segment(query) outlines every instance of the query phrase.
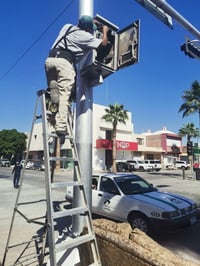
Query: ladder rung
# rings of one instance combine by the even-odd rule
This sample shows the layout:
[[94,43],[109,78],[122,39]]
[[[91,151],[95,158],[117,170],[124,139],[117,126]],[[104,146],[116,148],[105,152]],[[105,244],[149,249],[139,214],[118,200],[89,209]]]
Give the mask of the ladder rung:
[[60,211],[54,212],[54,218],[60,218],[66,216],[68,216],[76,214],[85,214],[83,213],[88,212],[88,208],[84,207],[78,207],[76,208],[68,209]]
[[17,204],[18,206],[21,205],[32,204],[36,203],[40,203],[44,201],[46,201],[46,199],[40,199],[38,200],[26,202],[20,202]]
[[59,188],[71,186],[82,186],[79,181],[67,181],[65,182],[59,182],[51,183],[51,187],[54,188]]
[[[25,263],[30,262],[30,260],[32,264],[33,262],[36,263],[38,262],[38,259],[41,254],[34,254],[36,255],[32,254],[28,254],[30,255],[21,256],[19,261],[17,263],[19,262],[19,265],[29,265],[27,264],[22,264]],[[37,262],[36,260],[37,258]],[[33,261],[34,260],[36,261]]]
[[[53,137],[57,138],[58,137],[56,133],[54,132],[52,132],[48,134],[49,137]],[[69,139],[73,140],[74,138],[74,137],[70,135],[66,135],[65,138],[65,139]]]
[[56,252],[57,251],[63,251],[63,250],[79,246],[79,245],[92,241],[96,240],[95,239],[95,234],[94,236],[91,232],[90,234],[79,236],[75,238],[71,238],[64,241],[60,243],[55,245]]
[[58,161],[69,162],[75,162],[78,160],[76,158],[68,157],[49,157],[49,161],[56,161],[60,160]]
[[35,241],[41,240],[41,237],[39,236],[37,237],[30,239],[32,240],[21,242],[22,243],[14,244],[7,247],[10,248],[21,246],[24,245],[29,244]]

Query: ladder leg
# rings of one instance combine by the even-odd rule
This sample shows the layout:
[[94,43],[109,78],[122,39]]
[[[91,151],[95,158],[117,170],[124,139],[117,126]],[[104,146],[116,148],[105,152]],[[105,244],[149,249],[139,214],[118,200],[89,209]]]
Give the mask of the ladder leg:
[[54,223],[52,215],[53,213],[53,205],[51,199],[52,199],[51,188],[51,181],[52,183],[54,178],[53,176],[54,172],[54,168],[52,171],[52,175],[51,173],[49,157],[48,132],[49,134],[48,129],[46,103],[45,94],[44,92],[41,96],[41,101],[42,117],[43,137],[44,156],[45,168],[45,186],[46,190],[47,208],[47,223],[48,225],[47,230],[49,246],[50,262],[50,266],[55,266],[56,264],[56,257],[54,245],[55,241],[54,232]]
[[[23,168],[22,171],[22,173],[20,177],[19,184],[20,184],[17,195],[14,208],[10,226],[7,240],[4,254],[3,259],[2,265],[4,266],[6,262],[6,259],[9,248],[11,236],[12,234],[15,217],[20,195],[24,177],[25,168]],[[37,113],[39,102],[39,98],[38,96],[36,102],[35,106],[33,119],[32,124],[31,132],[27,148],[27,151],[25,161],[25,165],[26,165],[28,158],[28,156],[30,148],[33,131],[34,124],[35,122],[38,118]]]

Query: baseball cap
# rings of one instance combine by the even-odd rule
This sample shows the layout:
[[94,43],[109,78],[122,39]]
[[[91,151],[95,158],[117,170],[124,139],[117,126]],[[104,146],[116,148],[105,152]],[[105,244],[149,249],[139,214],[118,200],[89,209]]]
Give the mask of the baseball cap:
[[96,30],[97,28],[95,24],[93,23],[93,19],[92,17],[87,15],[82,15],[84,16],[81,16],[79,20],[79,24],[78,24],[80,28],[86,30],[84,29]]

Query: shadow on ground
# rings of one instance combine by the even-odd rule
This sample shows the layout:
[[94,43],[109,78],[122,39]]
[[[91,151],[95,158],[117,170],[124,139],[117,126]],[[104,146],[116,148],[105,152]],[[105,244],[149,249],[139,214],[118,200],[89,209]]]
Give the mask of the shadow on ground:
[[1,179],[6,179],[12,177],[9,175],[10,176],[0,175],[0,179],[3,178]]

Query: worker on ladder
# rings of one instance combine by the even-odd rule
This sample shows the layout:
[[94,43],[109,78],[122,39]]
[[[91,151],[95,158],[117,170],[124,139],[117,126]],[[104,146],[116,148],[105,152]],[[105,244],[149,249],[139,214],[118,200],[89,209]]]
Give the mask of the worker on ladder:
[[[45,164],[45,183],[46,199],[33,200],[22,202],[18,199],[22,188],[22,184],[24,177],[24,170],[22,173],[20,184],[11,222],[8,238],[3,259],[3,266],[6,265],[6,258],[9,250],[11,253],[11,248],[16,248],[22,245],[24,249],[20,254],[12,265],[26,265],[22,262],[29,260],[30,264],[37,259],[37,265],[43,265],[44,258],[46,254],[49,258],[51,266],[62,265],[57,263],[58,260],[63,262],[68,260],[69,250],[84,244],[89,244],[90,249],[89,254],[93,255],[90,260],[100,266],[100,258],[95,234],[92,226],[91,215],[82,179],[82,175],[80,165],[76,144],[72,132],[72,127],[70,118],[67,113],[70,105],[70,98],[75,82],[76,73],[75,70],[75,64],[79,62],[84,55],[91,50],[107,44],[107,36],[108,28],[104,27],[102,39],[98,39],[93,36],[92,32],[95,28],[93,18],[88,16],[82,16],[79,20],[78,26],[67,24],[62,28],[58,37],[54,43],[45,64],[46,73],[48,85],[48,90],[41,90],[37,92],[37,98],[32,128],[29,140],[26,159],[28,158],[33,132],[34,125],[38,119],[42,119],[43,133],[44,160]],[[10,245],[11,241],[11,232],[13,228],[15,218],[17,213],[30,224],[34,223],[44,227],[42,237],[38,235],[30,240],[24,241],[15,245]],[[71,232],[62,239],[58,236],[60,232],[56,227],[57,219],[63,218],[65,220],[74,215],[81,216],[84,220],[87,230],[86,234],[81,235]],[[74,187],[81,200],[77,205],[71,204],[71,208],[55,210],[54,206],[55,199],[59,194],[63,200],[62,193],[58,193],[58,190],[65,191],[67,187]],[[55,161],[73,162],[74,166],[72,174],[77,179],[72,181],[67,180],[63,181],[63,176],[57,175],[54,177]],[[71,146],[72,156],[62,158],[53,152],[50,152],[50,139],[54,140],[51,142],[55,144],[55,152],[57,148],[57,142],[54,142],[59,138],[61,145],[61,140],[67,139]],[[27,207],[23,209],[28,204],[36,204],[44,201],[46,202],[45,214],[39,217],[29,218],[26,214]],[[53,116],[55,121],[51,120],[47,121],[48,117],[47,112],[47,106],[55,114]],[[41,101],[41,109],[37,107],[40,99]],[[37,242],[37,247],[35,251],[36,244],[31,245],[32,242]],[[54,132],[49,128],[52,123]],[[68,133],[69,137],[64,137]],[[29,256],[31,252],[34,256]],[[48,239],[48,246],[46,244]]]
[[58,137],[63,138],[67,133],[67,115],[68,109],[70,105],[70,99],[73,89],[75,90],[75,81],[76,77],[75,64],[79,63],[82,58],[92,49],[96,49],[100,46],[106,46],[108,41],[107,34],[108,30],[108,26],[103,26],[103,32],[102,39],[98,39],[93,36],[93,32],[96,28],[92,17],[85,15],[79,18],[78,26],[67,24],[63,26],[50,51],[48,57],[45,62],[45,68],[47,80],[49,97],[53,107],[58,106],[53,110],[54,116],[54,125],[56,133]]

